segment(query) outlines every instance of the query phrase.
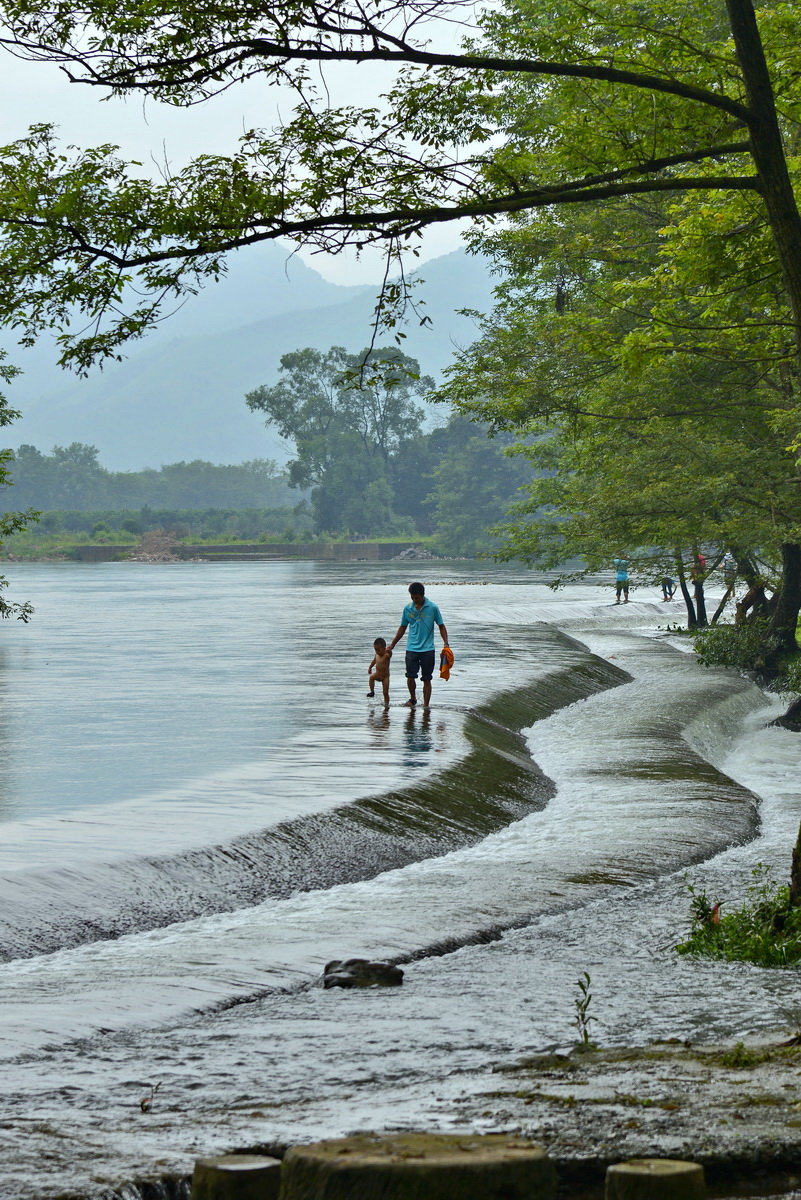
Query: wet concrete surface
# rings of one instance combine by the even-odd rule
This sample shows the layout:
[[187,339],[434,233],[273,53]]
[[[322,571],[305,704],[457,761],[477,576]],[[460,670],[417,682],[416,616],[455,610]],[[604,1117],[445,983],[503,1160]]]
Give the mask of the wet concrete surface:
[[569,1053],[535,1054],[496,1070],[497,1089],[468,1097],[459,1106],[464,1123],[483,1132],[500,1130],[540,1141],[558,1166],[561,1195],[572,1200],[595,1200],[603,1195],[604,1174],[608,1165],[633,1158],[658,1157],[682,1159],[703,1163],[711,1200],[733,1200],[737,1197],[801,1198],[801,1047],[784,1029],[775,1033],[717,1045],[693,1045],[676,1039],[634,1048],[574,1050]]

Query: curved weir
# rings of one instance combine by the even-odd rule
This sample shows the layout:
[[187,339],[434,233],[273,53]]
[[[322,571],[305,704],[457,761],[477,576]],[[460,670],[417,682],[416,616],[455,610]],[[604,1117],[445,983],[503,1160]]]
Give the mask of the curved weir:
[[[3,1055],[52,1043],[56,1027],[61,1039],[175,1018],[190,1011],[219,1009],[268,992],[303,987],[318,977],[326,960],[359,955],[410,961],[481,941],[545,915],[578,907],[622,886],[631,887],[753,837],[757,827],[756,798],[699,757],[682,738],[682,728],[703,718],[711,728],[731,728],[733,702],[751,711],[760,693],[747,681],[691,665],[682,654],[656,642],[637,646],[638,679],[619,683],[625,664],[606,663],[567,638],[562,651],[574,657],[568,690],[583,697],[554,711],[554,699],[565,696],[563,671],[546,672],[542,680],[543,713],[527,736],[558,785],[549,804],[477,840],[471,830],[470,845],[362,880],[304,892],[221,913],[0,968],[0,999],[4,1016],[0,1038]],[[519,754],[500,753],[485,742],[482,749],[512,767],[512,778],[521,781]],[[682,679],[682,704],[677,710],[668,687],[655,685]],[[628,709],[626,721],[614,721],[609,706]],[[360,808],[365,824],[377,820],[375,808]],[[487,709],[494,717],[504,708],[501,697]],[[517,691],[508,702],[520,714],[521,697]],[[527,788],[533,776],[527,769],[522,776]],[[140,977],[149,980],[145,991],[136,985]],[[612,678],[620,684],[616,689],[602,686]]]
[[[292,819],[216,844],[189,849],[178,854],[116,859],[112,862],[66,863],[57,869],[0,871],[0,959],[8,961],[155,928],[209,914],[250,907],[263,901],[359,881],[470,845],[545,805],[554,789],[530,756],[520,731],[563,706],[628,681],[626,672],[591,655],[579,643],[555,630],[541,626],[537,639],[541,653],[552,660],[542,664],[539,677],[489,700],[460,717],[465,745],[463,758],[413,785]],[[417,713],[414,733],[418,754],[426,751],[431,713]],[[220,821],[225,821],[225,797],[220,796]]]
[[[671,1036],[699,1040],[775,1028],[777,1006],[794,1002],[795,975],[680,959],[671,952],[688,922],[687,880],[732,903],[751,865],[768,856],[783,872],[797,825],[797,744],[785,730],[760,730],[766,698],[734,673],[704,670],[689,656],[635,630],[652,629],[668,607],[635,599],[625,610],[608,605],[608,590],[585,588],[555,597],[524,579],[476,590],[459,583],[447,595],[447,615],[459,633],[457,675],[436,689],[429,725],[393,706],[388,716],[360,699],[362,631],[382,631],[389,589],[361,593],[359,629],[325,672],[346,694],[308,688],[325,644],[303,659],[304,687],[280,693],[251,691],[226,728],[248,733],[229,760],[197,759],[197,722],[181,751],[179,784],[148,789],[101,771],[95,793],[39,808],[48,818],[6,821],[0,855],[0,913],[22,956],[0,965],[0,1054],[4,1069],[3,1186],[19,1200],[122,1192],[122,1180],[186,1176],[197,1153],[338,1135],[354,1128],[473,1127],[499,1082],[492,1068],[532,1050],[573,1044],[575,979],[591,971],[600,1040],[611,1046]],[[350,992],[313,986],[327,960],[354,956],[407,962],[404,987]],[[280,742],[254,737],[265,694],[296,706]],[[227,681],[232,697],[253,682],[245,669]],[[157,1104],[142,1118],[138,1101],[158,1083]],[[534,616],[568,627],[582,643],[531,620]],[[63,949],[34,956],[43,936]],[[511,1127],[497,1105],[487,1119]],[[44,676],[55,700],[60,677]],[[301,636],[315,636],[315,612]],[[765,789],[767,760],[776,786]],[[5,899],[20,903],[12,921]]]

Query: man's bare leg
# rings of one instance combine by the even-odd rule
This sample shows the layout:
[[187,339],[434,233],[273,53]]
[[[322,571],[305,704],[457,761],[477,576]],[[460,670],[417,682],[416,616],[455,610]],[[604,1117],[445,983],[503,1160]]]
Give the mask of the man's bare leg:
[[424,707],[429,707],[430,703],[432,688],[432,684],[430,680],[423,682],[423,697]]
[[406,680],[410,698],[406,703],[406,706],[410,707],[416,705],[416,683],[415,679],[407,676]]

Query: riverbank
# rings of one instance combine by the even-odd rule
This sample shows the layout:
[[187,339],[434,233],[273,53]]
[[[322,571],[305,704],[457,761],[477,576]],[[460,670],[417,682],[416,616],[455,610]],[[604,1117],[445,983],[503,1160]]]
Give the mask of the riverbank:
[[[632,1158],[675,1158],[703,1164],[710,1200],[797,1200],[801,1195],[801,1047],[797,1036],[778,1029],[774,1034],[747,1037],[739,1041],[695,1046],[673,1039],[638,1047],[598,1048],[535,1054],[495,1068],[496,1087],[441,1105],[441,1128],[466,1134],[499,1133],[540,1142],[556,1167],[562,1200],[602,1200],[607,1167]],[[188,1196],[190,1175],[171,1175],[128,1183],[102,1195],[102,1200],[149,1196],[149,1187],[166,1200]],[[226,1147],[230,1153],[261,1153],[282,1157],[290,1144],[270,1142]]]
[[192,543],[163,538],[157,548],[152,546],[146,540],[138,546],[99,544],[73,545],[68,552],[73,559],[83,562],[106,562],[124,560],[152,562],[165,561],[241,562],[271,560],[337,562],[386,562],[397,559],[429,560],[435,557],[418,544],[407,541],[377,542],[320,542]]
[[392,561],[443,561],[440,557],[432,553],[422,541],[347,541],[269,542],[265,541],[193,542],[154,530],[137,542],[94,541],[90,543],[44,542],[40,555],[28,547],[25,553],[15,553],[7,547],[5,553],[0,556],[0,563],[70,561],[89,563],[103,563],[124,561],[152,563],[189,561],[198,562],[309,561],[320,562],[385,563]]

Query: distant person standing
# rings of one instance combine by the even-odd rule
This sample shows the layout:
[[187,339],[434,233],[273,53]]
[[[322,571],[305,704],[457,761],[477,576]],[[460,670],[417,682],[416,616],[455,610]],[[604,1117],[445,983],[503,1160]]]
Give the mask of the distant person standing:
[[429,707],[432,687],[431,682],[435,666],[434,626],[438,626],[444,647],[448,646],[448,634],[438,606],[425,597],[424,584],[414,581],[408,589],[412,601],[404,607],[400,625],[389,647],[390,653],[409,629],[406,656],[406,677],[409,696],[406,706],[413,707],[416,703],[416,679],[419,671],[422,681],[424,706]]
[[722,569],[724,580],[727,590],[731,590],[735,585],[737,574],[737,563],[732,553],[727,551],[724,555],[722,562]]
[[663,601],[668,601],[673,598],[676,589],[675,582],[671,577],[665,576],[661,579],[662,597]]
[[629,599],[629,588],[628,559],[620,557],[612,560],[612,564],[615,570],[615,579],[616,603],[621,603],[621,593],[624,597],[624,602],[627,603]]

